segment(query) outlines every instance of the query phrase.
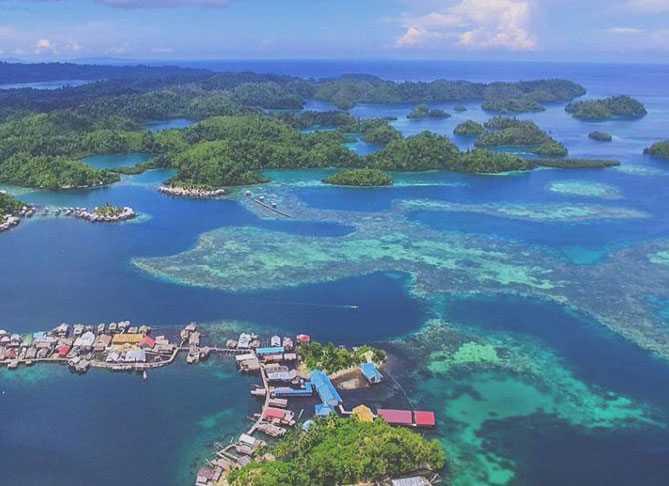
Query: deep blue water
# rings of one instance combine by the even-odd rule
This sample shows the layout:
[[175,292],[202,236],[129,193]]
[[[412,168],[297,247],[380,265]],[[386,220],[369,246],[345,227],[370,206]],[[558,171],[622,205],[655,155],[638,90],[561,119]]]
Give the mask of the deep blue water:
[[[176,325],[193,320],[202,322],[225,318],[273,325],[297,332],[314,331],[317,324],[325,326],[319,336],[356,343],[368,338],[381,339],[389,334],[399,335],[414,327],[421,315],[416,303],[403,298],[404,282],[383,274],[310,286],[246,294],[229,294],[213,290],[178,286],[148,277],[131,265],[131,257],[169,255],[183,251],[194,245],[199,234],[218,227],[243,225],[315,236],[341,236],[350,232],[351,228],[333,223],[314,221],[276,221],[259,219],[232,200],[194,200],[161,196],[151,187],[122,185],[97,191],[47,192],[36,193],[23,197],[29,202],[48,205],[94,207],[105,203],[130,205],[138,211],[151,215],[151,219],[140,224],[93,225],[72,219],[31,220],[0,240],[0,266],[14,278],[0,280],[4,311],[12,317],[10,326],[18,331],[32,331],[40,323],[81,320],[93,322],[106,322],[125,318],[157,326]],[[390,324],[381,330],[367,324],[373,316],[384,316]],[[336,306],[363,304],[355,311]],[[343,326],[357,333],[337,335]],[[24,301],[29,294],[35,297],[29,307]],[[390,306],[386,301],[389,294],[395,296]],[[36,282],[30,275],[42,275]],[[147,295],[150,301],[160,305],[147,305]],[[270,304],[259,306],[258,301]]]
[[649,432],[642,434],[631,432],[603,432],[599,434],[590,434],[544,416],[535,416],[501,421],[488,421],[482,433],[495,445],[495,449],[508,457],[523,457],[524,467],[517,478],[508,484],[515,486],[531,484],[546,486],[585,486],[615,484],[626,485],[665,486],[669,475],[669,463],[666,459],[669,454],[669,445],[666,432]]
[[[232,363],[219,362],[217,366],[230,376],[217,377],[212,366],[187,367],[184,362],[150,374],[146,382],[136,373],[90,372],[83,376],[71,374],[65,367],[50,368],[45,378],[31,384],[7,375],[7,370],[0,370],[0,408],[3,418],[0,424],[0,462],[3,466],[1,483],[19,486],[50,485],[101,485],[192,484],[192,476],[183,477],[200,448],[231,434],[240,433],[245,425],[242,420],[218,420],[211,429],[201,422],[227,409],[232,415],[240,418],[259,407],[248,393],[253,378],[238,375]],[[19,371],[19,376],[30,376],[41,371],[35,368]]]
[[666,361],[654,357],[637,346],[588,318],[560,305],[516,296],[480,296],[475,298],[457,297],[447,299],[441,312],[448,321],[461,323],[495,331],[509,331],[540,339],[564,358],[576,376],[587,382],[625,395],[652,401],[662,407],[669,407],[669,388],[664,385],[669,371]]
[[[243,225],[319,237],[347,235],[353,228],[324,221],[269,221],[261,219],[233,200],[204,201],[162,197],[154,187],[172,171],[150,171],[105,189],[62,192],[38,191],[21,196],[33,204],[66,206],[130,205],[149,219],[141,222],[116,225],[95,225],[71,219],[33,219],[0,236],[0,328],[23,332],[52,327],[61,322],[105,322],[127,319],[161,327],[196,321],[238,320],[283,329],[287,333],[308,332],[323,340],[354,344],[404,335],[420,326],[428,314],[422,302],[407,294],[407,276],[387,272],[317,284],[238,294],[174,284],[147,276],[131,265],[131,258],[177,254],[192,247],[201,233],[221,227]],[[596,264],[618,247],[666,236],[669,232],[669,162],[641,155],[642,148],[667,136],[669,68],[664,66],[511,63],[423,62],[250,62],[202,63],[217,70],[251,70],[320,77],[363,71],[392,79],[466,79],[482,81],[565,77],[583,83],[591,96],[625,93],[640,97],[650,114],[638,121],[579,122],[568,116],[561,105],[549,106],[545,112],[527,115],[568,147],[573,157],[617,158],[625,169],[577,171],[543,170],[506,176],[480,176],[446,173],[398,174],[395,188],[355,189],[322,186],[296,187],[293,191],[305,204],[322,209],[343,209],[367,213],[389,210],[398,200],[417,199],[468,204],[593,204],[644,211],[649,218],[571,223],[529,222],[465,212],[413,211],[408,219],[444,232],[477,233],[544,247],[569,256],[572,248],[582,248],[596,255],[587,263]],[[204,446],[197,436],[233,433],[254,404],[248,400],[248,382],[245,378],[220,379],[214,371],[227,365],[211,368],[178,366],[154,372],[146,383],[135,376],[93,372],[82,377],[60,370],[35,383],[0,374],[0,471],[21,471],[0,477],[16,485],[147,484],[181,485],[191,465],[179,463],[185,451]],[[442,311],[446,318],[485,330],[503,330],[535,337],[552,349],[581,380],[652,403],[669,416],[669,366],[593,321],[565,308],[529,299],[480,297],[475,299],[452,298]],[[522,465],[517,485],[597,484],[654,486],[666,483],[667,433],[642,430],[593,435],[537,417],[486,424],[489,440]],[[490,118],[476,102],[468,102],[468,112],[453,113],[454,103],[433,104],[454,115],[446,120],[407,120],[411,105],[357,105],[351,112],[361,117],[395,116],[393,124],[407,136],[427,129],[448,135],[461,120]],[[619,200],[560,194],[547,190],[556,181],[603,183],[619,190]],[[193,120],[164,120],[147,126],[152,130],[187,127]],[[596,128],[614,134],[611,144],[594,143],[586,134]],[[214,432],[197,424],[226,409],[230,414],[216,423]],[[131,165],[124,158],[101,156],[88,163]],[[655,300],[659,315],[667,321],[667,302]],[[332,109],[329,104],[310,100],[306,109]],[[359,143],[350,147],[362,154],[378,148]],[[460,148],[472,147],[472,139],[455,138]],[[627,174],[628,169],[654,171],[651,175]],[[309,176],[309,172],[295,171],[293,181]]]

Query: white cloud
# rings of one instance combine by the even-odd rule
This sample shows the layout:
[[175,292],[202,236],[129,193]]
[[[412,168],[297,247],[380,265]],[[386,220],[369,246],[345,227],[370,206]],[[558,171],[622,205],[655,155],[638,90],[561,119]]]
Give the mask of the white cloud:
[[636,34],[642,32],[639,29],[630,27],[614,27],[607,30],[608,32],[616,34]]
[[49,52],[56,52],[56,48],[54,44],[50,40],[45,38],[41,38],[35,43],[34,50],[35,53],[38,54]]
[[536,41],[529,28],[532,20],[533,0],[460,0],[456,3],[446,2],[442,9],[418,16],[406,15],[397,21],[407,30],[396,41],[396,47],[414,47],[418,46],[437,47],[445,42],[474,49],[498,48],[512,50],[530,50],[536,48]]
[[123,44],[125,45],[116,46],[110,47],[112,48],[107,49],[107,53],[115,55],[119,55],[126,54],[132,51],[132,47],[128,44]]
[[169,53],[173,52],[173,49],[169,47],[155,47],[151,49],[152,54],[153,53],[159,53],[163,54],[165,53]]
[[235,0],[94,0],[98,3],[110,7],[131,9],[146,8],[168,8],[191,7],[201,7],[218,8],[227,6]]
[[626,7],[631,11],[639,13],[660,13],[669,12],[669,0],[628,0]]
[[78,52],[82,50],[84,48],[75,40],[69,40],[64,47],[65,50],[73,52]]
[[46,38],[39,38],[33,47],[33,54],[59,54],[63,52],[73,53],[81,51],[83,48],[79,42],[71,39],[63,43],[56,43]]

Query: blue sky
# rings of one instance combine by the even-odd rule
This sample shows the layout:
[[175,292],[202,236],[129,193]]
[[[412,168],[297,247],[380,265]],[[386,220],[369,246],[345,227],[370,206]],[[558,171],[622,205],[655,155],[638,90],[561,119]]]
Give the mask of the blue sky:
[[665,62],[669,53],[669,0],[0,0],[0,58],[57,59],[110,56],[143,59],[322,58],[478,59],[559,60],[604,60]]

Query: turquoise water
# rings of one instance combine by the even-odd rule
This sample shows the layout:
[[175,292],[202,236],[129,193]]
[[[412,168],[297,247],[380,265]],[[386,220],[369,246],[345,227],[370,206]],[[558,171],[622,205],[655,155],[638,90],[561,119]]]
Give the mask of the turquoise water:
[[126,154],[110,154],[96,155],[84,158],[82,162],[96,169],[107,169],[128,166],[132,166],[149,160],[155,156],[155,154],[130,153]]
[[[96,225],[69,218],[35,218],[0,236],[0,328],[21,332],[53,327],[61,322],[105,322],[128,319],[157,327],[180,326],[190,321],[239,323],[243,328],[268,327],[287,334],[302,332],[339,343],[379,342],[394,352],[391,370],[419,408],[435,409],[439,424],[433,435],[443,442],[454,465],[449,477],[453,485],[667,485],[669,361],[662,357],[669,334],[667,241],[669,234],[669,162],[640,154],[643,147],[666,136],[669,74],[656,67],[635,67],[644,82],[615,66],[550,65],[542,71],[582,82],[593,96],[625,92],[641,97],[650,113],[640,121],[581,122],[570,118],[559,105],[529,116],[567,146],[572,156],[613,158],[623,163],[619,169],[573,171],[549,170],[494,176],[432,172],[396,175],[394,187],[370,189],[331,187],[319,182],[334,170],[266,171],[273,183],[251,189],[279,202],[294,218],[280,218],[264,212],[237,191],[227,199],[205,200],[170,198],[157,193],[157,186],[175,172],[154,169],[102,189],[53,192],[9,188],[31,203],[64,206],[130,205],[146,217],[133,224]],[[239,376],[229,363],[213,361],[204,366],[178,365],[151,373],[146,383],[137,375],[92,372],[80,377],[61,367],[0,371],[0,468],[12,484],[191,485],[193,471],[211,451],[210,444],[240,430],[257,405],[247,393],[253,379]],[[407,120],[411,105],[357,105],[351,112],[362,117],[395,116],[394,126],[407,135],[427,129],[448,135],[461,120],[490,118],[474,101],[463,114],[452,111],[455,103],[432,104],[454,115],[444,120]],[[525,78],[545,76],[533,65],[521,68],[494,64],[480,71],[465,62],[460,70],[438,71],[438,63],[424,66],[423,76]],[[392,385],[371,395],[347,394],[352,403],[406,407],[406,398]],[[97,166],[132,165],[150,156],[142,154],[97,156],[86,161]],[[596,143],[586,136],[595,128],[614,134],[611,144]],[[193,121],[173,120],[152,124],[152,130],[184,127]],[[229,262],[229,243],[252,250]],[[379,148],[357,142],[349,147],[362,154]],[[331,109],[328,104],[310,100],[306,109]],[[470,138],[453,138],[462,149],[473,146]],[[400,68],[384,65],[389,73]]]
[[191,119],[185,118],[173,118],[175,119],[159,120],[151,121],[144,124],[143,127],[153,132],[157,132],[165,130],[176,129],[180,129],[187,128],[192,125],[196,123],[196,121]]

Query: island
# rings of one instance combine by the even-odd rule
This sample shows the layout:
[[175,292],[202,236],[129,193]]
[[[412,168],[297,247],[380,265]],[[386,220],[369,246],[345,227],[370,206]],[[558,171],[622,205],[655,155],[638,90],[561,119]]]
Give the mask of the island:
[[609,134],[605,132],[599,131],[594,131],[590,133],[589,132],[588,136],[590,139],[598,141],[604,141],[608,142],[612,141],[613,137]]
[[377,169],[363,168],[365,169],[344,170],[340,171],[333,175],[322,180],[322,182],[335,185],[352,186],[389,186],[393,184],[393,178],[387,173]]
[[581,119],[602,120],[609,119],[614,117],[625,118],[638,118],[647,115],[647,110],[641,102],[627,95],[621,95],[602,99],[582,101],[570,103],[564,109],[575,118]]
[[445,467],[446,456],[438,441],[425,439],[422,435],[405,428],[395,428],[379,418],[374,420],[362,410],[360,414],[347,418],[332,416],[310,422],[308,426],[293,430],[274,446],[261,449],[255,453],[260,459],[228,474],[226,480],[232,486],[298,486],[360,484],[375,484],[379,480],[408,475],[420,470],[437,472]]
[[484,127],[479,123],[475,121],[471,120],[467,120],[458,124],[453,131],[454,135],[467,136],[478,136],[482,134],[486,131]]
[[484,133],[478,138],[475,144],[478,147],[513,146],[527,146],[532,147],[531,151],[535,154],[549,156],[566,156],[568,153],[567,149],[560,143],[556,141],[547,133],[539,127],[534,122],[527,120],[519,120],[515,118],[496,117],[486,122],[484,126],[492,130]]
[[463,105],[455,105],[453,109],[454,111],[459,112],[463,112],[468,111],[467,107]]
[[29,206],[13,197],[4,191],[0,191],[0,232],[6,231],[18,225],[21,221],[21,217],[26,216],[30,217],[33,213],[33,209]]
[[568,151],[564,145],[550,138],[533,149],[532,153],[539,155],[554,156],[564,156],[568,155]]
[[600,169],[619,166],[620,162],[611,160],[599,159],[574,159],[564,158],[556,159],[544,158],[542,159],[537,159],[536,162],[537,166],[565,169]]
[[157,189],[158,191],[164,194],[172,196],[192,198],[214,198],[222,196],[226,194],[226,190],[223,188],[218,188],[205,184],[199,184],[184,182],[172,179],[167,181]]
[[[428,102],[480,99],[488,101],[529,97],[539,103],[570,100],[583,94],[583,87],[565,80],[545,80],[490,84],[440,80],[428,83],[398,83],[364,75],[342,76],[336,79],[308,80],[286,76],[249,73],[215,73],[204,70],[185,70],[182,77],[174,74],[180,70],[156,67],[139,70],[137,80],[115,79],[53,91],[22,90],[19,97],[0,92],[3,111],[0,120],[0,182],[19,186],[61,189],[101,187],[119,180],[121,175],[132,175],[156,168],[176,169],[176,175],[160,189],[165,194],[193,197],[218,197],[229,187],[264,183],[269,180],[259,171],[275,169],[324,168],[420,171],[425,170],[469,170],[480,165],[463,163],[473,156],[462,154],[450,140],[435,134],[424,133],[406,138],[384,118],[363,120],[343,111],[293,113],[284,109],[302,107],[307,98],[346,103],[416,103],[415,116],[448,116],[443,110],[429,110]],[[566,149],[531,122],[499,117],[484,124],[488,132],[469,122],[459,126],[455,134],[478,132],[478,148],[506,145],[529,145],[536,153],[551,157],[566,157]],[[132,167],[97,170],[80,162],[83,156],[108,153],[151,153],[157,157]],[[187,117],[199,121],[188,128],[152,132],[143,127],[148,120]],[[386,146],[371,155],[359,156],[344,145],[360,138],[365,142]],[[508,170],[510,159],[502,159],[485,170],[498,166]],[[527,164],[516,161],[519,170],[527,169]],[[486,164],[496,156],[485,155]]]
[[522,171],[535,169],[537,165],[534,161],[509,154],[479,149],[475,149],[461,155],[454,168],[461,172],[470,172],[483,174],[500,173],[512,171]]
[[507,98],[515,99],[528,97],[538,103],[551,102],[567,102],[585,94],[585,89],[580,85],[569,80],[553,79],[529,81],[481,83],[464,81],[438,80],[427,82],[396,82],[383,80],[377,77],[368,75],[346,75],[336,79],[327,80],[319,85],[314,94],[315,98],[334,103],[339,109],[350,109],[357,103],[418,103],[475,100],[493,101]]
[[430,109],[428,105],[424,104],[420,104],[413,108],[411,112],[407,116],[407,118],[412,119],[437,118],[448,118],[452,116],[443,110],[439,109]]
[[394,140],[402,137],[402,134],[395,128],[390,125],[386,119],[370,119],[368,120],[360,120],[355,123],[340,127],[340,132],[359,132],[363,134],[362,139],[364,142],[372,144],[386,144]]
[[669,140],[658,142],[644,149],[644,153],[654,156],[664,158],[669,158]]
[[86,220],[92,222],[119,222],[129,220],[136,217],[135,211],[129,207],[121,207],[109,204],[104,205],[91,210],[81,209],[74,210],[72,214],[77,218]]
[[0,190],[0,215],[11,214],[17,214],[26,205],[20,201],[7,193],[6,191]]

